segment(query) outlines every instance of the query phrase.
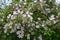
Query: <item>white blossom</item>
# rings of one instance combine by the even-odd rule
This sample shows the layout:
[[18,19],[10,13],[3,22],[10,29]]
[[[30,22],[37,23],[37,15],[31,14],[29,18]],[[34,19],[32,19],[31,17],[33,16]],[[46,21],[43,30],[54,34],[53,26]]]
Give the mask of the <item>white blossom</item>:
[[23,0],[20,0],[21,3]]
[[24,34],[20,34],[16,37],[20,38],[23,38]]
[[39,38],[39,40],[42,40],[42,35],[40,35]]
[[36,24],[39,24],[37,21]]
[[23,11],[21,11],[20,14],[23,14]]
[[53,20],[53,22],[54,24],[58,22],[58,20]]
[[23,0],[26,2],[28,0]]
[[7,29],[6,30],[5,28],[4,33],[7,33]]
[[16,33],[17,35],[21,33],[21,31],[17,31]]
[[46,24],[42,23],[42,27],[46,26],[44,25]]
[[6,17],[9,19],[12,15],[10,14]]
[[39,28],[41,26],[37,25],[36,24],[36,28]]
[[19,14],[15,11],[13,11],[13,14]]
[[25,5],[28,3],[24,2],[24,6]]
[[19,36],[16,37],[23,38],[24,34],[24,32],[22,31],[18,31],[15,33]]
[[20,13],[20,10],[18,8],[18,13]]
[[29,14],[29,11],[26,11],[26,14]]
[[28,17],[30,17],[32,16],[28,14]]
[[11,17],[11,21],[12,20],[16,19],[16,16],[12,15]]
[[37,0],[34,0],[34,2],[37,2]]
[[41,20],[41,18],[38,18],[38,20]]
[[27,34],[27,39],[30,39],[30,34]]
[[16,24],[15,23],[15,27],[18,29],[20,29],[21,25],[20,23]]
[[23,14],[23,17],[26,17],[26,14]]
[[34,14],[30,12],[30,15],[32,15]]
[[12,29],[11,29],[10,33],[13,33],[17,30]]
[[12,28],[12,26],[9,26],[9,28]]
[[48,19],[53,20],[55,19],[54,15],[50,15],[52,16]]
[[38,0],[41,2],[43,2],[43,0]]

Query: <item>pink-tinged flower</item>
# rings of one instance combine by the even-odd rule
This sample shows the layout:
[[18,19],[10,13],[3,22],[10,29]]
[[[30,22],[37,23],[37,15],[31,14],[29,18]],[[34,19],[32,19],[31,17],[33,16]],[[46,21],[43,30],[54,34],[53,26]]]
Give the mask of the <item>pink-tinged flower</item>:
[[49,19],[52,20],[56,19],[55,18],[54,15],[51,15]]

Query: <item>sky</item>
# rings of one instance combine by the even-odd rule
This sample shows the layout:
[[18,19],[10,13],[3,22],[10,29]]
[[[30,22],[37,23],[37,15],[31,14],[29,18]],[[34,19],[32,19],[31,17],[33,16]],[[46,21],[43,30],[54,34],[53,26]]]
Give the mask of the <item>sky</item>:
[[8,0],[10,1],[6,0],[6,4],[9,5],[12,1],[13,0]]
[[[5,0],[6,3],[6,5],[9,5],[12,2],[12,0]],[[0,8],[4,8],[5,6],[0,4]],[[4,2],[4,0],[2,0],[2,2]],[[0,0],[1,1],[1,0]],[[1,2],[0,2],[1,3]]]
[[56,0],[56,4],[57,2],[59,5],[60,1],[60,0]]

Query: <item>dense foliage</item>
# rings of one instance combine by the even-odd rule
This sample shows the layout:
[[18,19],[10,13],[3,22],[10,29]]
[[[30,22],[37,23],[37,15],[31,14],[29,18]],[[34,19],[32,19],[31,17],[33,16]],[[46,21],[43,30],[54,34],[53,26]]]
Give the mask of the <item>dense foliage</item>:
[[24,1],[20,0],[13,0],[13,1],[10,5],[5,7],[5,9],[0,9],[0,40],[59,40],[60,38],[60,6],[55,3],[55,0],[22,0]]

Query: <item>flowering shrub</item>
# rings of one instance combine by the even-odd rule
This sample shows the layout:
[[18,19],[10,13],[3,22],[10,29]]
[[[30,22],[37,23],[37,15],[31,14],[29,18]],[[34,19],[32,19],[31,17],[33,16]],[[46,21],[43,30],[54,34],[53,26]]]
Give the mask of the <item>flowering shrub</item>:
[[[35,0],[35,1],[30,0],[26,0],[22,1],[23,0],[16,0],[18,1],[14,0],[12,3],[3,10],[0,12],[0,27],[1,25],[0,30],[0,37],[1,35],[0,39],[3,40],[44,40],[42,39],[47,40],[59,40],[60,36],[59,32],[60,33],[59,31],[60,29],[59,25],[60,23],[59,15],[60,17],[60,13],[58,8],[59,8],[54,2],[53,4],[54,0],[50,1],[52,0],[48,1],[50,0],[42,0],[44,1],[40,0],[41,1],[37,0],[39,1]],[[57,32],[58,30],[58,34]]]

